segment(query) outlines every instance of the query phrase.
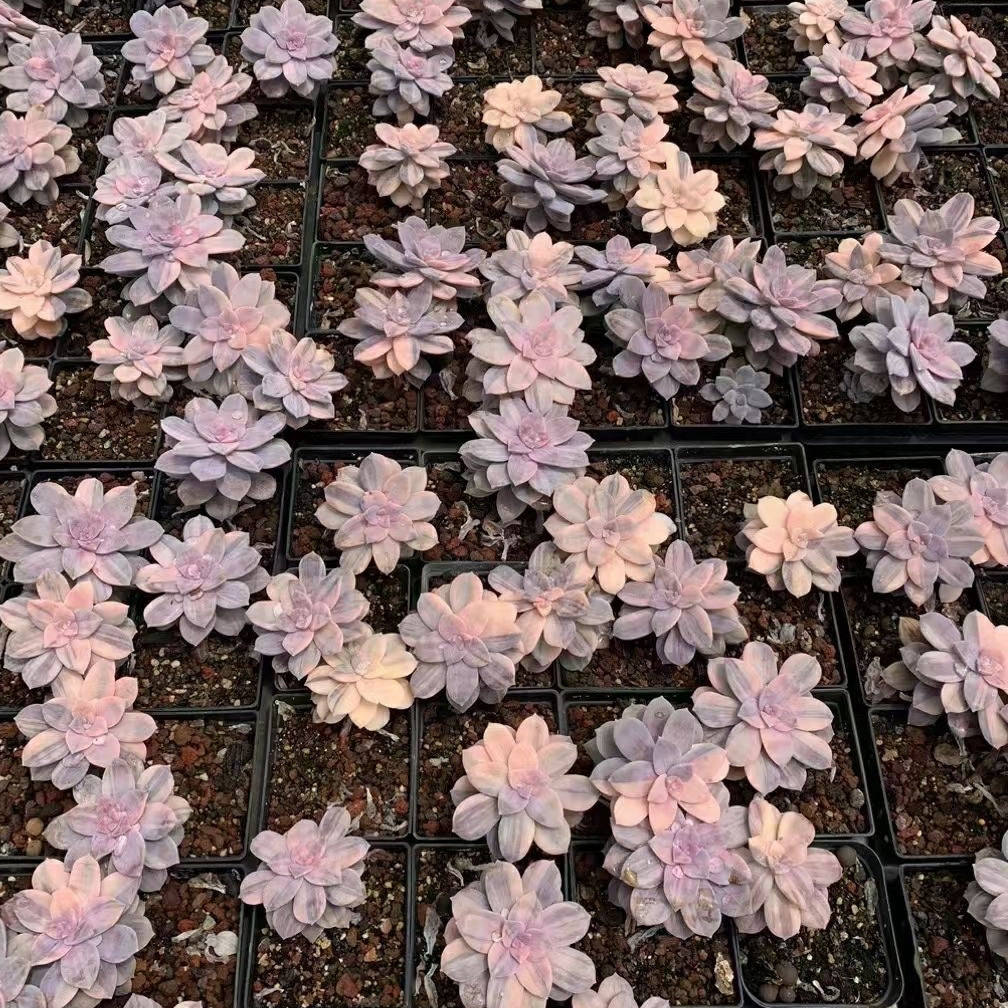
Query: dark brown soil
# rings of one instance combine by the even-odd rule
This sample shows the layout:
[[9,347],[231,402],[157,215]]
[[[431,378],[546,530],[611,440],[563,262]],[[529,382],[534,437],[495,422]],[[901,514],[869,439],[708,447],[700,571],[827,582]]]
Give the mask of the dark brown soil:
[[230,18],[230,0],[197,0],[194,4],[187,9],[191,16],[199,16],[205,18],[210,23],[210,30],[221,30],[227,28]]
[[[233,13],[232,22],[232,27],[248,25],[251,15],[259,12],[260,6],[257,0],[238,0]],[[305,0],[304,5],[308,12],[317,15],[328,15],[329,11],[328,0]]]
[[89,346],[97,340],[107,338],[104,322],[107,318],[121,315],[123,306],[118,283],[109,283],[108,275],[97,273],[82,274],[78,285],[89,292],[92,298],[92,306],[83,312],[67,316],[68,325],[62,337],[60,356],[90,359]]
[[[682,388],[669,403],[673,427],[680,426],[710,425],[714,423],[712,416],[714,405],[701,397],[700,390],[707,382],[713,382],[725,365],[726,361],[711,363],[701,363],[700,368],[700,380],[696,386]],[[795,410],[790,383],[785,376],[772,375],[767,391],[773,401],[771,406],[762,412],[761,426],[793,425],[795,421]],[[724,425],[716,425],[722,429]]]
[[100,156],[96,146],[104,133],[109,110],[102,108],[97,108],[90,111],[85,124],[73,130],[73,143],[82,164],[77,172],[67,178],[67,182],[85,183],[94,181]]
[[788,25],[792,17],[785,5],[767,10],[759,7],[743,7],[742,14],[749,22],[743,38],[747,65],[752,72],[764,74],[801,71],[805,70],[802,60],[803,54],[797,52],[792,41],[787,36]]
[[985,391],[980,388],[980,381],[989,361],[988,339],[986,332],[978,329],[956,329],[956,339],[970,345],[977,353],[977,358],[963,369],[964,379],[956,394],[956,401],[951,407],[936,403],[936,411],[940,420],[948,422],[965,421],[984,421],[1003,422],[1008,419],[1008,403],[1003,395]]
[[842,177],[834,182],[830,190],[817,189],[805,200],[795,199],[791,192],[783,193],[777,192],[768,180],[767,187],[770,197],[772,223],[777,233],[821,233],[826,230],[860,232],[884,226],[868,167],[864,165],[852,166],[846,168]]
[[891,212],[897,200],[904,198],[912,199],[927,209],[936,209],[957,193],[964,192],[970,193],[975,199],[975,215],[996,215],[994,200],[983,170],[980,155],[974,152],[943,152],[927,154],[927,165],[915,174],[903,176],[891,186],[883,187],[887,211]]
[[724,160],[708,160],[703,154],[693,158],[694,170],[709,169],[715,171],[719,179],[718,190],[727,202],[718,215],[717,236],[726,234],[736,237],[753,237],[759,233],[759,227],[753,220],[752,176],[747,161],[740,158],[732,158]]
[[939,724],[924,729],[905,725],[900,714],[872,715],[875,741],[898,851],[906,857],[946,855],[972,855],[981,848],[998,846],[1008,824],[1008,809],[1004,806],[1008,785],[1002,758],[979,736],[965,740],[965,754],[961,754],[951,735]]
[[486,89],[483,81],[463,81],[458,83],[440,99],[435,101],[436,114],[431,118],[439,126],[439,140],[452,144],[459,155],[476,155],[493,154],[494,149],[484,141],[485,127],[482,121],[484,102],[483,96]]
[[619,351],[610,341],[601,338],[590,341],[597,351],[597,358],[587,369],[592,381],[591,390],[577,390],[569,414],[580,422],[582,428],[593,429],[606,428],[663,427],[666,422],[664,403],[643,375],[630,379],[617,376],[613,369],[613,359]]
[[563,96],[557,110],[567,112],[571,117],[573,126],[561,135],[574,145],[579,155],[587,153],[586,142],[593,135],[594,113],[590,110],[594,100],[582,93],[580,81],[551,81],[551,87]]
[[[470,345],[467,336],[471,326],[465,325],[464,329],[449,334],[453,340],[454,348],[452,355],[438,357],[432,361],[433,373],[423,388],[423,429],[437,431],[462,431],[468,434],[472,433],[467,418],[478,407],[462,394],[466,365],[471,358]],[[485,323],[492,326],[487,317]],[[482,318],[478,324],[484,325]]]
[[305,181],[311,150],[314,118],[311,106],[305,108],[286,106],[270,108],[260,107],[259,114],[253,119],[239,126],[236,146],[249,147],[256,153],[255,166],[265,172],[267,181],[289,180],[301,183]]
[[363,731],[347,720],[337,724],[314,723],[311,710],[299,710],[278,701],[275,708],[276,724],[268,789],[267,827],[283,833],[303,817],[318,821],[330,805],[345,806],[353,818],[360,816],[359,833],[397,837],[407,832],[409,809],[410,717],[408,711],[394,711],[387,727],[379,732]]
[[258,916],[261,929],[254,956],[252,987],[255,1003],[276,1008],[303,1008],[308,1005],[337,1004],[351,1008],[393,1008],[404,1003],[406,960],[406,899],[407,851],[399,848],[389,850],[371,849],[362,878],[368,892],[364,903],[358,909],[361,920],[345,930],[331,929],[312,945],[302,937],[289,940],[279,939]]
[[9,533],[13,524],[17,517],[20,503],[25,484],[25,477],[18,475],[0,478],[0,537]]
[[[375,120],[371,113],[372,99],[366,87],[330,88],[328,95],[327,114],[327,129],[325,137],[324,157],[328,160],[344,158],[358,158],[367,146],[378,142],[374,132]],[[442,131],[441,139],[446,139]]]
[[422,705],[416,788],[417,836],[453,838],[452,823],[454,805],[450,796],[451,787],[465,774],[462,764],[462,751],[482,740],[484,729],[492,722],[516,728],[526,717],[537,714],[545,719],[551,731],[556,731],[556,716],[550,705],[544,702],[526,702],[505,699],[500,705],[489,707],[478,704],[463,714],[456,713],[448,705],[436,701]]
[[236,256],[243,264],[255,267],[271,265],[298,265],[301,256],[305,202],[304,188],[297,186],[274,187],[266,185],[257,187],[253,192],[257,205],[239,217],[235,224],[245,238],[247,243]]
[[592,74],[599,65],[613,66],[625,62],[638,63],[642,58],[631,49],[610,50],[606,40],[588,35],[589,11],[585,8],[559,10],[551,9],[538,14],[535,19],[535,64],[537,73],[547,75]]
[[340,42],[336,52],[336,67],[332,79],[336,81],[366,81],[370,75],[366,67],[370,55],[364,44],[367,33],[364,29],[358,28],[349,17],[335,20],[335,33]]
[[88,197],[88,189],[61,187],[60,197],[53,206],[43,207],[33,202],[22,204],[10,203],[10,214],[6,221],[18,230],[25,247],[43,239],[59,247],[63,254],[78,252],[82,231],[82,220]]
[[455,42],[456,61],[449,73],[454,77],[496,75],[524,77],[532,72],[531,33],[532,17],[518,17],[512,29],[513,43],[498,39],[488,48],[484,47],[478,38],[478,28],[475,21],[471,21],[463,27],[465,39]]
[[78,32],[83,36],[109,34],[129,33],[128,18],[135,8],[133,4],[119,0],[83,0],[68,10],[59,0],[47,0],[40,12],[30,7],[28,16],[63,33]]
[[[595,204],[576,206],[571,216],[571,227],[569,232],[561,232],[553,228],[549,229],[551,236],[576,243],[585,242],[604,243],[616,235],[632,235],[634,241],[644,240],[643,236],[638,238],[639,231],[635,228],[631,214],[625,209],[615,212],[609,209],[604,201]],[[512,226],[521,227],[520,222],[516,222]]]
[[990,617],[995,624],[1008,624],[1008,582],[984,578],[981,582],[983,597]]
[[596,651],[588,665],[582,670],[561,669],[561,678],[564,685],[570,687],[606,689],[634,689],[647,688],[670,689],[691,689],[705,681],[706,660],[699,656],[687,666],[679,667],[664,664],[657,654],[653,635],[638,640],[626,641],[610,638],[607,646]]
[[[759,990],[762,984],[778,985],[780,967],[791,964],[798,972],[798,983],[795,998],[796,1003],[838,1002],[844,1004],[870,1004],[876,1002],[886,990],[890,979],[884,951],[885,947],[877,911],[879,896],[876,879],[851,849],[851,864],[844,869],[842,878],[828,889],[832,916],[826,928],[821,930],[802,929],[793,939],[780,940],[767,931],[753,936],[740,936],[740,957],[743,976],[750,990]],[[814,982],[826,991],[826,997],[815,989]],[[778,995],[776,999],[782,1002],[792,999]]]
[[[777,242],[779,246],[784,252],[788,264],[798,264],[805,267],[822,271],[826,253],[836,251],[839,244],[839,239],[831,237],[804,237],[791,240],[783,239]],[[826,342],[823,347],[833,346],[832,342]]]
[[380,267],[365,249],[340,250],[321,248],[316,255],[312,313],[309,327],[324,330],[335,330],[344,319],[353,315],[355,308],[355,292],[359,288],[368,286],[371,276]]
[[1008,265],[1008,249],[1000,235],[984,250],[1000,262],[1003,275],[986,279],[986,294],[982,301],[969,300],[959,311],[956,317],[961,320],[990,319],[997,317],[1008,311],[1008,280],[1003,274]]
[[[602,724],[620,718],[624,709],[633,701],[625,697],[613,700],[572,704],[566,708],[567,731],[571,739],[578,747],[578,757],[570,772],[590,776],[594,766],[594,762],[584,747],[594,737],[597,730]],[[597,804],[587,811],[581,821],[573,830],[575,837],[609,838],[610,830],[609,804],[601,799]]]
[[344,168],[327,165],[323,179],[323,190],[318,225],[318,241],[360,241],[365,235],[376,233],[386,237],[395,237],[394,225],[414,213],[409,207],[397,208],[389,200],[378,196],[376,190],[368,184],[366,172],[355,165]]
[[473,163],[455,162],[450,163],[451,174],[440,189],[431,192],[428,197],[429,207],[429,219],[447,227],[466,226],[468,244],[492,251],[504,247],[505,236],[511,225],[504,211],[505,200],[501,193],[501,183],[493,162],[482,161]]
[[[985,6],[978,9],[957,9],[955,13],[967,27],[988,39],[994,44],[997,52],[995,59],[1003,67],[1008,57],[1008,20],[1003,10],[993,10]],[[972,101],[971,110],[979,128],[981,140],[986,144],[1002,144],[1008,142],[1008,124],[1005,120],[1002,102]]]
[[168,764],[174,775],[177,793],[188,800],[193,809],[180,850],[182,857],[204,858],[240,855],[245,846],[245,827],[252,773],[254,726],[247,722],[195,719],[177,720],[160,718],[157,732],[147,743],[147,762]]

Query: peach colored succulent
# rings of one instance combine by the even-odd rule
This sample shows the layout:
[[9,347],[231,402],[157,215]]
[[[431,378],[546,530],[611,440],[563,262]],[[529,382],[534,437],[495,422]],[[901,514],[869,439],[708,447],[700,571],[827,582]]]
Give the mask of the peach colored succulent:
[[841,45],[845,38],[840,30],[839,23],[849,6],[846,0],[797,0],[787,5],[792,17],[788,29],[788,38],[792,40],[796,51],[820,54],[826,44]]
[[542,80],[533,74],[523,79],[498,83],[485,92],[482,120],[487,126],[485,140],[498,151],[503,152],[521,136],[528,142],[546,142],[546,133],[560,133],[572,127],[571,115],[556,109],[563,98],[559,91],[544,88]]
[[900,279],[900,266],[882,260],[880,249],[884,238],[880,233],[871,232],[860,242],[855,238],[844,238],[836,251],[825,255],[823,270],[830,278],[828,284],[841,292],[843,299],[835,310],[839,321],[851,321],[864,311],[874,317],[879,299],[894,295],[906,298],[912,289]]
[[93,300],[86,290],[75,286],[80,276],[81,256],[72,254],[62,255],[60,249],[41,239],[28,248],[26,257],[9,256],[0,272],[0,318],[9,318],[16,332],[25,340],[57,338],[63,330],[66,314],[80,312],[90,307]]

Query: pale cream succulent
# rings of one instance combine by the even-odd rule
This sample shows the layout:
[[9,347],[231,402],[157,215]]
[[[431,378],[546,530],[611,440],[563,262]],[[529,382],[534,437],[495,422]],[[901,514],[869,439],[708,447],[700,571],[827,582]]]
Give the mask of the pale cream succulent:
[[563,98],[559,91],[544,88],[542,80],[533,75],[520,80],[504,81],[488,89],[483,95],[484,105],[482,120],[486,127],[485,141],[502,153],[520,137],[524,137],[526,142],[546,142],[548,133],[558,134],[572,127],[571,115],[556,109]]
[[843,44],[845,37],[840,28],[839,22],[848,9],[847,0],[798,0],[787,5],[792,16],[788,30],[788,38],[794,42],[794,47],[797,52],[807,52],[819,55],[827,43],[837,47]]

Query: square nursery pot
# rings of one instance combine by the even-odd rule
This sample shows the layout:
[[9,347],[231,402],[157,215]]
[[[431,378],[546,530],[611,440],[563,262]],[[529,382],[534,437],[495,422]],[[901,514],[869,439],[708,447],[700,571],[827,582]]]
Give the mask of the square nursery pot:
[[957,391],[955,403],[951,406],[938,403],[933,404],[937,419],[937,426],[943,435],[956,438],[974,433],[1001,433],[1008,418],[1008,409],[1004,396],[982,390],[979,384],[989,359],[987,323],[969,323],[961,322],[957,324],[956,339],[968,343],[977,353],[975,360],[964,368],[963,382]]

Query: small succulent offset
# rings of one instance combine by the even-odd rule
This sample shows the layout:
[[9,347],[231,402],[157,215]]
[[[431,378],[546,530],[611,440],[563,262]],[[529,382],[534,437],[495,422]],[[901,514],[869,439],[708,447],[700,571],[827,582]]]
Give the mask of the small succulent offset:
[[323,526],[335,531],[335,546],[341,551],[340,566],[354,574],[362,572],[373,561],[381,573],[389,574],[401,558],[429,549],[437,543],[438,535],[431,521],[442,506],[437,495],[425,489],[428,480],[426,468],[414,466],[402,467],[392,459],[372,452],[357,465],[343,465],[334,481],[326,485],[323,502],[316,511],[316,517]]
[[497,171],[503,181],[502,190],[507,199],[506,212],[515,219],[523,221],[525,229],[531,233],[542,231],[551,226],[561,231],[569,231],[571,227],[571,214],[576,206],[593,204],[605,199],[605,191],[587,185],[595,173],[595,157],[577,158],[574,146],[565,139],[554,139],[545,144],[519,136],[504,152],[507,156],[497,162]]
[[142,158],[153,160],[158,154],[174,152],[189,135],[189,127],[184,123],[175,122],[169,123],[166,111],[162,108],[157,108],[142,116],[121,116],[112,121],[112,133],[101,138],[98,143],[98,151],[111,161],[121,158]]
[[122,53],[128,63],[132,64],[131,79],[137,87],[140,98],[151,101],[170,93],[179,85],[191,83],[197,72],[208,65],[214,58],[214,50],[205,42],[210,23],[204,18],[188,15],[182,7],[160,6],[150,12],[141,9],[130,16],[130,29],[134,37],[123,44]]
[[335,52],[339,44],[331,19],[326,16],[308,13],[301,0],[284,0],[279,9],[265,4],[250,16],[249,26],[241,34],[241,58],[252,64],[253,73],[267,98],[281,98],[290,90],[302,98],[314,98],[333,74],[335,67]]
[[729,16],[730,0],[671,0],[671,3],[644,7],[641,13],[652,29],[647,39],[656,65],[668,66],[674,74],[695,73],[699,67],[712,67],[719,58],[731,58],[732,52],[727,43],[739,38],[745,30],[746,23],[741,17]]
[[862,115],[884,92],[883,85],[874,79],[878,67],[873,63],[863,59],[864,47],[859,43],[847,42],[842,45],[825,44],[820,54],[813,54],[803,60],[810,74],[802,80],[800,89],[803,94],[821,104],[828,106],[832,112],[847,115]]
[[51,781],[54,787],[64,790],[76,787],[92,766],[104,769],[121,756],[131,756],[143,761],[146,757],[145,741],[154,734],[157,726],[150,716],[132,709],[138,693],[137,679],[130,677],[115,678],[115,669],[111,663],[93,664],[84,678],[64,678],[53,683],[53,695],[42,703],[29,704],[14,717],[18,728],[28,739],[22,753],[22,763],[30,772],[32,780]]
[[409,613],[399,625],[400,635],[416,657],[418,664],[411,680],[414,695],[425,700],[443,691],[455,711],[464,712],[479,700],[496,705],[515,683],[515,666],[521,655],[521,634],[517,625],[517,606],[500,599],[493,591],[484,588],[477,573],[467,572],[458,575],[449,583],[420,595],[416,611]]
[[838,591],[841,579],[837,557],[853,555],[859,551],[851,528],[838,525],[836,508],[830,503],[813,504],[807,494],[797,490],[785,499],[764,495],[756,504],[746,503],[744,509],[746,521],[736,539],[737,545],[745,551],[749,569],[765,576],[771,588],[776,591],[785,590],[797,597],[805,596],[815,587],[822,591]]
[[248,905],[263,905],[267,923],[281,938],[288,939],[301,934],[308,942],[315,942],[325,930],[335,928],[346,929],[360,918],[353,910],[365,902],[366,891],[362,876],[370,846],[366,840],[350,834],[355,825],[346,809],[335,805],[329,807],[318,823],[306,819],[298,821],[284,835],[268,829],[251,839],[250,850],[261,861],[260,868],[242,880],[239,898]]
[[596,68],[600,80],[588,82],[580,86],[581,93],[595,101],[591,109],[594,114],[607,112],[622,116],[630,114],[637,115],[644,123],[677,110],[679,106],[676,97],[679,88],[669,82],[667,74],[633,64],[624,63],[614,67],[600,66]]
[[161,539],[164,531],[158,522],[136,515],[137,497],[133,485],[114,487],[106,493],[98,478],[82,479],[73,496],[56,482],[38,483],[31,492],[30,501],[34,514],[14,522],[10,533],[0,541],[0,556],[15,563],[12,579],[23,584],[32,584],[48,570],[64,571],[71,580],[91,583],[97,601],[108,601],[114,589],[132,585],[136,570],[145,562],[138,554]]
[[91,342],[88,349],[95,366],[94,378],[97,382],[109,382],[111,396],[144,408],[171,400],[173,393],[172,382],[184,379],[186,372],[182,359],[182,334],[169,326],[159,327],[157,319],[149,314],[132,320],[118,316],[105,319],[104,324],[108,337]]
[[533,551],[523,572],[504,565],[495,568],[487,575],[490,585],[504,601],[515,604],[518,612],[517,624],[522,636],[522,666],[534,672],[544,671],[558,661],[563,669],[576,670],[585,668],[599,648],[614,619],[610,596],[600,590],[595,582],[585,574],[576,557],[563,558],[554,545],[548,542],[539,544]]
[[867,394],[879,395],[889,391],[893,402],[902,412],[911,413],[920,405],[923,393],[938,403],[954,405],[957,390],[963,379],[962,368],[975,359],[976,353],[967,343],[957,341],[953,315],[943,312],[930,315],[931,305],[926,295],[920,291],[912,291],[905,299],[894,295],[876,305],[877,321],[854,327],[848,336],[856,354],[847,366],[854,374],[859,387]]
[[447,159],[457,152],[453,145],[439,140],[439,127],[433,124],[417,125],[410,123],[397,127],[387,123],[375,123],[375,132],[381,143],[369,145],[361,154],[359,164],[368,174],[368,184],[376,188],[380,196],[390,198],[396,206],[408,206],[415,210],[422,210],[424,196],[430,191],[441,187],[441,182],[451,174]]
[[[9,931],[4,921],[0,918],[0,997],[7,1008],[47,1008],[48,1003],[45,994],[36,986],[27,982],[31,963],[25,954],[27,941],[20,941]],[[0,10],[0,24],[4,15]]]
[[705,383],[699,390],[702,398],[713,404],[711,416],[714,423],[725,423],[732,426],[737,426],[745,423],[758,424],[762,422],[764,411],[773,405],[773,400],[768,390],[771,380],[770,373],[755,370],[751,365],[733,359],[724,365],[712,382]]
[[40,108],[31,107],[22,118],[7,109],[0,114],[0,196],[6,195],[13,203],[22,204],[31,200],[43,206],[51,206],[59,195],[57,179],[75,173],[81,165],[76,149],[70,145],[72,133],[69,127],[48,118]]
[[854,534],[866,557],[868,566],[873,572],[873,591],[885,594],[903,589],[910,600],[918,607],[930,606],[937,597],[942,603],[954,601],[974,582],[974,572],[967,560],[983,546],[983,538],[967,502],[938,503],[933,490],[924,479],[914,478],[907,483],[901,496],[891,492],[879,492],[873,510],[873,520],[860,524]]
[[486,838],[492,856],[512,863],[526,857],[533,845],[548,856],[566,854],[571,842],[571,828],[579,823],[585,812],[598,802],[598,791],[587,776],[569,773],[578,756],[578,749],[568,736],[551,734],[544,719],[536,713],[524,719],[515,729],[499,723],[489,723],[481,741],[463,750],[462,762],[465,773],[451,788],[451,797],[456,806],[451,827],[457,836],[470,841]]
[[203,213],[221,215],[227,221],[255,206],[255,201],[249,192],[266,176],[262,170],[252,166],[256,153],[246,147],[228,151],[220,144],[186,140],[175,153],[158,155],[158,162],[175,180],[175,191],[179,193],[188,192],[200,197]]
[[554,242],[544,231],[531,237],[522,231],[511,229],[506,236],[506,248],[496,251],[478,265],[481,274],[491,282],[487,297],[501,295],[516,302],[536,290],[559,304],[568,303],[578,305],[579,301],[576,291],[581,289],[585,275],[584,267],[573,261],[576,249],[570,243],[561,241]]
[[528,508],[548,512],[554,491],[584,475],[588,462],[587,450],[594,442],[590,436],[580,431],[578,421],[567,415],[567,407],[532,396],[528,401],[516,396],[501,398],[496,410],[478,410],[470,414],[469,422],[478,437],[462,444],[458,452],[467,469],[468,493],[479,498],[496,494],[496,510],[502,522],[513,522]]
[[614,190],[607,196],[607,204],[612,209],[621,209],[625,204],[625,200],[635,192],[644,178],[663,168],[676,149],[672,143],[663,139],[670,129],[662,119],[654,119],[646,123],[632,115],[625,119],[610,113],[602,113],[595,118],[594,125],[598,135],[590,138],[586,145],[589,152],[598,158],[595,167],[596,177],[601,181],[610,183]]
[[422,53],[403,47],[388,35],[377,40],[370,49],[371,57],[366,67],[370,74],[369,92],[377,97],[372,107],[372,114],[377,117],[395,116],[399,125],[413,122],[415,116],[429,116],[431,112],[431,98],[441,98],[454,85],[447,71],[454,61],[454,52],[449,46]]
[[623,289],[628,280],[635,278],[646,284],[655,283],[664,285],[670,280],[669,260],[658,252],[656,246],[646,243],[632,245],[626,236],[618,235],[608,240],[604,249],[597,249],[591,246],[577,246],[574,251],[578,259],[588,268],[578,282],[578,290],[591,292],[591,302],[582,302],[586,313],[596,313],[621,302]]
[[639,49],[644,46],[648,28],[641,13],[645,7],[657,4],[659,0],[630,0],[626,3],[619,0],[588,0],[589,21],[587,30],[588,36],[606,39],[608,49],[614,51],[626,47]]
[[988,326],[987,356],[988,360],[981,379],[981,387],[984,391],[997,393],[1008,391],[1008,321],[998,318]]
[[937,209],[926,210],[914,200],[902,199],[896,202],[893,214],[889,215],[889,236],[879,250],[884,259],[902,266],[901,277],[904,282],[923,291],[931,305],[959,304],[967,298],[983,299],[988,289],[980,277],[1002,275],[1002,266],[998,259],[982,250],[995,239],[998,228],[998,222],[991,216],[974,217],[974,197],[968,193],[958,193]]
[[154,933],[137,896],[137,880],[115,872],[105,874],[94,857],[84,856],[69,869],[57,859],[46,859],[32,872],[32,887],[12,895],[2,908],[3,920],[13,937],[13,946],[33,967],[29,975],[30,984],[12,1004],[25,1008],[32,1006],[35,999],[23,993],[39,989],[48,1005],[93,1005],[112,998],[118,990],[128,989],[136,967],[135,955],[150,942]]
[[353,16],[354,23],[368,31],[367,42],[369,46],[382,37],[387,36],[421,53],[449,46],[463,37],[462,26],[473,17],[467,6],[456,5],[454,0],[429,0],[421,5],[407,0],[363,0],[358,13]]
[[26,365],[23,352],[16,347],[0,351],[0,461],[8,455],[12,446],[22,452],[37,451],[41,446],[45,436],[42,421],[56,413],[56,400],[49,393],[52,383],[45,368],[34,365]]
[[30,588],[0,605],[0,622],[9,631],[4,648],[4,669],[21,676],[28,687],[34,689],[47,686],[58,680],[81,679],[97,664],[119,665],[132,654],[136,627],[128,617],[128,605],[112,601],[96,602],[92,586],[87,581],[71,586],[61,574],[48,569]]
[[968,502],[985,543],[970,559],[973,563],[989,567],[1008,566],[1008,453],[999,453],[989,461],[978,465],[968,453],[954,448],[947,454],[944,465],[945,474],[933,476],[929,481],[931,488],[943,502]]
[[75,806],[51,821],[44,831],[44,837],[55,848],[66,851],[65,864],[70,869],[82,858],[92,857],[106,868],[139,881],[140,892],[153,892],[162,888],[168,877],[167,869],[179,864],[180,858],[178,846],[183,839],[183,828],[193,812],[186,799],[175,794],[175,782],[169,766],[155,765],[145,768],[135,760],[115,759],[100,776],[88,775],[73,789]]
[[572,127],[572,120],[570,114],[556,109],[562,100],[561,92],[543,88],[542,80],[537,76],[529,76],[523,79],[498,83],[484,92],[482,122],[486,124],[485,141],[501,153],[521,138],[526,148],[537,142],[545,142],[548,133],[561,133]]
[[851,321],[863,312],[877,317],[879,302],[893,296],[904,298],[910,294],[911,288],[900,280],[900,266],[882,259],[881,250],[884,236],[876,232],[870,232],[860,241],[856,238],[842,238],[836,251],[825,253],[823,269],[828,278],[827,283],[841,292],[842,299],[835,309],[836,316],[842,322]]
[[452,897],[452,915],[445,930],[446,945],[440,959],[440,970],[457,983],[465,1005],[512,1005],[524,1008],[545,1008],[548,999],[562,1002],[589,990],[596,982],[595,965],[586,954],[571,947],[587,934],[592,916],[579,904],[563,900],[559,867],[553,861],[532,861],[522,873],[509,862],[496,861],[480,877]]
[[168,533],[150,549],[154,562],[137,571],[136,584],[141,591],[156,597],[144,608],[144,620],[148,626],[163,628],[178,624],[182,638],[193,646],[201,644],[212,632],[231,637],[239,635],[246,622],[246,612],[251,596],[266,586],[269,576],[262,567],[260,553],[250,545],[248,532],[224,530],[205,517],[197,515],[185,522],[180,540]]
[[669,1000],[655,996],[646,999],[639,1007],[630,983],[618,974],[612,974],[598,984],[597,990],[575,995],[572,999],[572,1008],[670,1008]]
[[1001,70],[995,61],[997,52],[993,43],[969,29],[959,17],[935,15],[932,19],[925,43],[918,43],[915,54],[915,62],[932,71],[931,75],[924,71],[920,76],[935,87],[935,98],[950,98],[955,101],[957,114],[966,114],[969,100],[991,100],[1000,98],[1000,89],[997,80],[1001,75]]
[[0,66],[6,66],[8,62],[7,48],[13,44],[28,42],[41,26],[20,12],[19,5],[15,0],[15,4],[4,2],[0,8]]
[[782,813],[762,797],[755,797],[748,807],[748,847],[743,853],[752,874],[752,913],[735,918],[735,925],[743,934],[752,934],[767,929],[780,939],[794,938],[802,927],[813,930],[825,928],[831,916],[827,887],[840,880],[842,873],[840,862],[831,851],[810,847],[816,833],[812,823],[802,815],[791,811]]
[[687,102],[687,107],[697,115],[690,123],[689,132],[698,136],[698,143],[700,151],[709,151],[717,147],[724,151],[731,151],[747,141],[754,127],[769,127],[773,121],[773,114],[780,105],[776,95],[768,91],[769,81],[765,76],[752,73],[733,59],[719,59],[713,67],[700,66],[693,72],[694,93]]
[[973,868],[974,879],[967,887],[965,894],[970,915],[985,928],[987,941],[991,951],[1003,961],[1008,961],[1008,901],[1000,899],[1008,890],[1008,831],[1002,839],[1000,850],[988,847],[978,852]]
[[174,182],[164,181],[161,168],[156,161],[146,156],[124,156],[111,161],[95,183],[94,198],[97,205],[96,218],[108,224],[122,223],[128,220],[130,212],[138,207],[146,207],[154,197],[171,196],[175,190]]
[[12,111],[24,113],[33,107],[40,107],[46,118],[77,129],[87,122],[88,110],[99,106],[104,85],[101,63],[91,46],[82,44],[81,35],[75,32],[63,35],[46,27],[38,31],[27,43],[8,45],[7,54],[10,65],[0,71],[0,85],[7,90],[6,105]]
[[863,42],[867,58],[883,68],[906,65],[914,58],[918,40],[924,41],[922,33],[931,20],[936,4],[931,0],[866,0],[863,13],[850,7],[841,18],[840,27],[843,35]]
[[356,727],[371,731],[380,730],[388,724],[392,710],[405,710],[413,704],[413,694],[408,680],[418,664],[398,634],[375,634],[365,627],[365,634],[349,642],[338,652],[324,654],[322,663],[308,672],[303,683],[311,692],[314,705],[313,717],[316,722],[337,723],[348,717]]
[[820,54],[827,43],[839,47],[844,41],[844,36],[839,23],[849,7],[847,0],[795,0],[787,5],[792,16],[788,29],[787,36],[793,43],[796,51]]
[[67,314],[81,312],[92,306],[92,298],[86,290],[74,285],[79,281],[82,256],[74,254],[65,254],[45,240],[40,240],[28,247],[26,257],[7,256],[0,272],[0,318],[9,319],[16,333],[24,340],[55,339],[63,332]]
[[218,55],[205,67],[199,70],[187,87],[173,91],[161,101],[169,121],[187,124],[192,140],[220,143],[232,143],[237,137],[238,126],[256,117],[257,111],[255,104],[238,101],[251,87],[252,79],[248,74],[234,71],[224,55]]

